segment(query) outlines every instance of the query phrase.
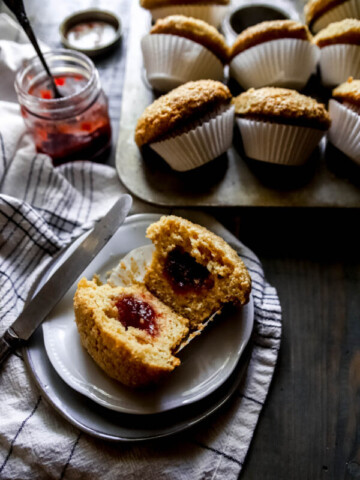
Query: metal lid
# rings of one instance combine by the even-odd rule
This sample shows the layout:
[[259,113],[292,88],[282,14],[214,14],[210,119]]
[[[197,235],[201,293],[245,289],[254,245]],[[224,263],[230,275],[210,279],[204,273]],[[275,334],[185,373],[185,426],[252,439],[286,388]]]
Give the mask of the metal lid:
[[116,46],[120,39],[122,34],[122,27],[120,19],[113,13],[108,11],[96,9],[89,9],[77,12],[65,18],[59,28],[62,43],[65,47],[82,52],[91,57],[106,53]]

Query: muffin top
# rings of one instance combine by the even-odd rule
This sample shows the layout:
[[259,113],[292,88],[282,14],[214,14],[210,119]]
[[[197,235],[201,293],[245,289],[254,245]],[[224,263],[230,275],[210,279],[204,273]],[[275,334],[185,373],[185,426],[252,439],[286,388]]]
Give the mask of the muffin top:
[[338,44],[351,44],[360,45],[360,20],[356,19],[344,19],[344,20],[337,22],[332,23],[318,33],[314,38],[314,42],[321,48],[325,47],[329,45]]
[[293,38],[311,41],[312,37],[306,25],[300,23],[292,20],[276,20],[272,21],[266,21],[250,27],[241,32],[236,39],[231,49],[230,56],[232,58],[241,52],[249,48],[268,41],[285,38]]
[[161,7],[177,5],[207,5],[211,4],[220,5],[225,5],[229,4],[230,0],[140,0],[140,4],[143,8],[150,9]]
[[351,78],[349,78],[348,81],[341,84],[333,90],[332,94],[335,99],[342,101],[351,103],[355,105],[360,106],[360,80],[354,80]]
[[305,5],[304,10],[305,15],[306,23],[310,25],[315,21],[322,15],[333,8],[349,0],[309,0],[307,4]]
[[150,34],[170,34],[183,37],[198,43],[214,53],[224,65],[228,60],[229,50],[225,40],[224,36],[220,34],[216,28],[201,20],[181,15],[172,15],[158,20],[150,31]]
[[225,85],[220,82],[211,80],[198,80],[200,81],[189,82],[160,97],[147,107],[137,122],[135,133],[135,141],[139,147],[145,144],[160,140],[162,137],[171,133],[176,129],[184,127],[188,122],[199,119],[206,114],[221,105],[229,103],[232,97],[230,91]]
[[233,101],[236,115],[252,119],[273,121],[278,123],[282,123],[307,126],[325,130],[329,128],[330,124],[330,116],[323,104],[318,103],[315,99],[301,94],[294,90],[282,88],[268,87],[257,89],[252,88],[236,97]]

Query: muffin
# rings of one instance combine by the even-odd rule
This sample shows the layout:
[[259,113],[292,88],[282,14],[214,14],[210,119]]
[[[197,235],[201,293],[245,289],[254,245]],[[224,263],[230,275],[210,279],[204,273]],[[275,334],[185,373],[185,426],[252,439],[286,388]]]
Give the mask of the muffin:
[[89,281],[84,278],[79,283],[74,299],[75,318],[82,344],[97,364],[111,377],[126,385],[133,387],[139,387],[158,382],[179,365],[181,361],[172,354],[188,333],[188,320],[176,314],[142,286],[122,287],[112,287],[108,285],[98,285],[93,281]]
[[347,82],[343,83],[333,90],[333,98],[329,103],[329,110],[332,120],[332,124],[328,134],[329,140],[340,150],[357,163],[360,164],[360,80],[353,80],[351,77]]
[[147,236],[154,243],[155,249],[151,263],[145,275],[145,284],[150,291],[177,313],[189,319],[190,323],[190,330],[199,330],[204,320],[208,318],[228,303],[243,305],[248,301],[251,288],[251,279],[245,266],[235,251],[222,239],[205,228],[179,217],[170,215],[162,217],[159,221],[149,226],[147,230]]
[[314,41],[320,49],[320,70],[322,82],[324,86],[329,87],[334,86],[346,81],[351,76],[360,79],[360,20],[356,19],[346,19],[339,22],[332,23],[322,30],[314,37]]
[[219,27],[227,12],[230,0],[140,0],[140,5],[144,8],[150,10],[151,13],[154,20],[166,17],[170,15],[179,14],[200,19],[216,27]]
[[236,121],[241,133],[245,153],[248,157],[266,162],[289,165],[299,165],[305,162],[330,126],[330,116],[324,106],[310,97],[300,94],[294,90],[270,87],[258,89],[250,89],[234,99]]
[[311,74],[315,72],[319,54],[318,48],[312,43],[312,37],[306,25],[292,20],[276,20],[272,21],[266,21],[250,27],[241,32],[238,36],[230,50],[230,74],[246,89],[252,87],[256,88],[268,85],[274,86],[289,87],[300,89],[304,87],[310,78]]
[[326,27],[331,23],[340,21],[347,18],[360,18],[360,0],[309,0],[304,9],[306,22],[312,32],[317,33]]
[[168,91],[182,84],[192,80],[205,79],[222,80],[224,71],[224,66],[228,61],[228,49],[224,37],[212,26],[201,20],[181,15],[173,15],[157,21],[148,35],[144,36],[141,42],[144,63],[148,80],[152,87],[160,91]]
[[234,114],[234,108],[231,104],[231,94],[228,88],[222,83],[211,80],[201,80],[194,82],[189,82],[160,97],[147,107],[139,119],[135,131],[135,141],[139,147],[149,146],[163,158],[174,170],[181,171],[191,170],[204,164],[224,153],[230,146],[232,141]]

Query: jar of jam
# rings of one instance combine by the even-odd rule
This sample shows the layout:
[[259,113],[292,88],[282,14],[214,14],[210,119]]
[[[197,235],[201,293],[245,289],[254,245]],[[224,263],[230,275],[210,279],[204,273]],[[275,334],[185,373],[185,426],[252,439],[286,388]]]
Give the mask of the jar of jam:
[[62,98],[55,98],[49,79],[38,58],[34,58],[16,74],[15,87],[25,123],[34,136],[37,151],[51,156],[55,165],[74,160],[88,160],[103,161],[110,152],[111,144],[111,129],[108,111],[108,104],[107,99],[101,87],[98,72],[90,59],[81,53],[69,50],[54,50],[45,54],[46,59]]

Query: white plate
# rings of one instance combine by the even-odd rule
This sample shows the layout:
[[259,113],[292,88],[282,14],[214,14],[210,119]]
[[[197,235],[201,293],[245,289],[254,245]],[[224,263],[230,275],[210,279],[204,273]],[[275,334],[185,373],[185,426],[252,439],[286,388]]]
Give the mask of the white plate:
[[[120,412],[135,414],[150,414],[162,412],[192,403],[205,397],[223,384],[233,371],[250,337],[253,326],[253,304],[252,297],[248,304],[220,321],[216,321],[179,354],[182,363],[161,386],[148,390],[136,391],[124,386],[108,377],[96,364],[81,345],[74,318],[72,302],[77,282],[75,282],[68,292],[43,325],[44,341],[47,354],[53,366],[62,379],[71,387],[101,405]],[[103,275],[117,265],[119,260],[133,249],[151,242],[144,237],[149,224],[159,219],[160,215],[148,215],[146,220],[135,217],[129,217],[104,248],[81,275],[90,278],[96,273]],[[62,260],[71,252],[69,250]]]

